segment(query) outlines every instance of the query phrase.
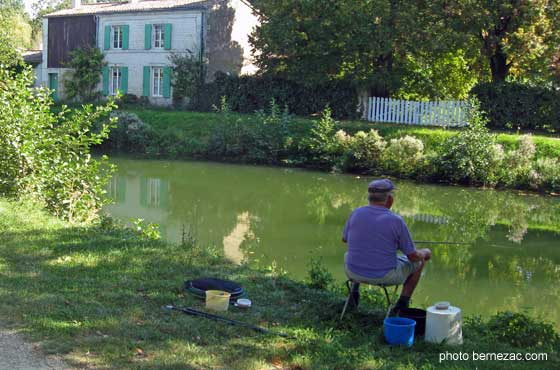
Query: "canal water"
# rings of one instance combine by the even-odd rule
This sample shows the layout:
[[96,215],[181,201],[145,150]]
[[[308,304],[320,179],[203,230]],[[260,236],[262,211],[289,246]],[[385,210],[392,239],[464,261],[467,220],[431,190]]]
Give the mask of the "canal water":
[[[118,167],[118,173],[110,181],[109,192],[115,203],[106,207],[106,211],[114,217],[126,222],[140,218],[159,225],[162,237],[172,242],[179,242],[185,238],[195,239],[198,244],[215,246],[223,250],[225,256],[236,264],[245,261],[257,266],[269,266],[274,264],[296,279],[306,279],[310,258],[321,255],[325,265],[342,285],[344,278],[342,265],[345,246],[341,241],[342,227],[353,208],[366,204],[367,185],[371,178],[330,174],[293,169],[259,167],[187,161],[153,161],[117,158],[112,160]],[[413,300],[414,306],[425,307],[437,301],[446,300],[462,308],[467,315],[479,314],[486,315],[505,310],[525,311],[560,325],[560,198],[510,192],[435,185],[425,185],[398,180],[393,211],[404,217],[415,241],[458,241],[469,245],[433,245],[433,259],[428,264]]]

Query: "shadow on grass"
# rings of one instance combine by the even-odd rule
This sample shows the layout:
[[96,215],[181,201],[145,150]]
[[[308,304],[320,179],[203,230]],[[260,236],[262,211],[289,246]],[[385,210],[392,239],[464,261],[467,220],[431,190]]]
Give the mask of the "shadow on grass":
[[[65,354],[70,363],[77,366],[89,365],[98,368],[127,369],[268,369],[274,366],[287,369],[396,369],[417,369],[442,368],[465,369],[484,368],[473,362],[438,364],[438,354],[448,348],[419,343],[410,349],[388,347],[383,343],[382,332],[383,308],[376,307],[368,314],[365,309],[348,314],[342,322],[337,321],[344,297],[339,294],[315,290],[284,277],[229,264],[211,249],[170,245],[142,239],[131,231],[97,227],[52,227],[38,228],[17,219],[2,235],[0,250],[0,311],[14,318],[31,340],[40,341],[44,352]],[[289,340],[162,309],[167,303],[203,309],[203,303],[186,294],[181,287],[185,279],[212,276],[236,280],[246,288],[255,306],[246,312],[232,308],[225,316],[289,334],[296,339]],[[509,347],[484,341],[479,338],[467,339],[462,350],[511,351]],[[513,369],[518,365],[494,363],[492,369]],[[538,368],[543,364],[521,363],[519,368]]]

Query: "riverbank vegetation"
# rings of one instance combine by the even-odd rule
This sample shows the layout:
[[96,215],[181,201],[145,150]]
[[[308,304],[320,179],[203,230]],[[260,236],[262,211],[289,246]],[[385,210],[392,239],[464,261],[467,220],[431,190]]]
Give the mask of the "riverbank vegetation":
[[[111,100],[105,105],[95,107],[86,105],[78,109],[61,108],[57,113],[52,112],[53,102],[49,89],[36,89],[32,88],[33,76],[30,69],[25,69],[20,74],[0,67],[0,159],[0,195],[11,197],[27,197],[35,200],[53,213],[68,220],[80,221],[95,218],[104,201],[104,187],[111,174],[111,168],[106,157],[95,159],[90,155],[90,148],[101,143],[108,136],[110,127],[114,121],[107,117],[114,105]],[[94,122],[97,130],[93,132]]]
[[[274,266],[258,271],[226,262],[218,248],[194,246],[187,241],[178,245],[165,244],[144,225],[137,230],[124,229],[107,219],[85,224],[71,224],[46,214],[33,204],[0,200],[0,227],[4,232],[0,249],[1,297],[0,313],[48,353],[62,354],[71,365],[111,369],[183,369],[187,368],[284,369],[363,369],[386,368],[427,369],[475,369],[481,363],[450,361],[439,363],[440,352],[544,352],[549,356],[546,362],[488,362],[493,369],[537,369],[559,367],[558,335],[551,326],[521,314],[502,314],[485,319],[468,318],[464,325],[465,344],[459,348],[428,344],[419,339],[411,350],[386,346],[382,338],[383,298],[375,289],[366,294],[359,311],[348,314],[342,322],[337,321],[344,297],[340,287],[333,285],[319,262],[313,263],[308,283],[296,283]],[[236,280],[245,287],[254,305],[248,312],[232,308],[225,316],[289,334],[293,339],[262,335],[240,328],[164,310],[162,306],[172,304],[203,309],[203,303],[186,294],[182,288],[184,279],[213,276]]]
[[262,111],[251,115],[241,115],[231,112],[225,100],[219,112],[213,114],[182,112],[166,112],[147,110],[132,110],[136,114],[120,113],[118,126],[105,144],[105,148],[160,158],[194,158],[246,163],[293,166],[372,175],[388,175],[428,182],[442,182],[491,187],[517,188],[546,192],[560,192],[560,139],[541,136],[534,138],[529,135],[493,134],[485,128],[486,120],[478,109],[472,109],[471,126],[460,130],[451,130],[354,123],[339,123],[332,118],[329,108],[325,110],[320,119],[305,119],[292,116],[272,102],[267,112]]

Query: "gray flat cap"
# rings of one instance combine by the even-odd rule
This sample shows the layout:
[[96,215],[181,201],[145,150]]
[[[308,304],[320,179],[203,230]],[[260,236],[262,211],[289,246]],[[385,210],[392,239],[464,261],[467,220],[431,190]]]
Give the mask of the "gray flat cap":
[[389,192],[397,188],[395,186],[390,179],[379,179],[371,182],[368,186],[368,192]]

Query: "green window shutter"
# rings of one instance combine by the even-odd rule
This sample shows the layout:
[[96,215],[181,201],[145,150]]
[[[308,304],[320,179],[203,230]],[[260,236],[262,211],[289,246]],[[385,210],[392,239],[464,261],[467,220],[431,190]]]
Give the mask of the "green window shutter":
[[148,202],[147,201],[147,195],[148,197],[147,190],[147,183],[148,179],[143,177],[141,177],[140,180],[140,205],[143,207],[147,207]]
[[143,69],[143,96],[147,97],[150,96],[150,67],[148,66],[144,66]]
[[128,67],[121,67],[121,91],[123,94],[127,94],[128,92]]
[[150,24],[145,24],[145,49],[151,49],[152,33],[152,25]]
[[128,50],[129,48],[129,26],[127,25],[123,25],[125,26],[122,26],[123,33],[122,48],[124,50]]
[[117,203],[124,203],[126,200],[126,177],[122,176],[118,176],[117,179],[117,194],[116,198]]
[[105,66],[106,67],[103,67],[102,71],[103,93],[104,96],[108,96],[109,94],[109,67]]
[[165,98],[169,98],[170,96],[170,92],[171,72],[171,67],[164,67],[163,72],[163,97]]
[[111,31],[111,27],[109,26],[105,26],[104,33],[104,50],[109,50],[110,48]]
[[171,43],[172,29],[172,25],[170,24],[164,24],[164,49],[166,50],[170,50],[171,48]]
[[169,195],[169,182],[168,182],[164,180],[160,180],[160,208],[165,209],[167,209],[169,203],[168,199]]

